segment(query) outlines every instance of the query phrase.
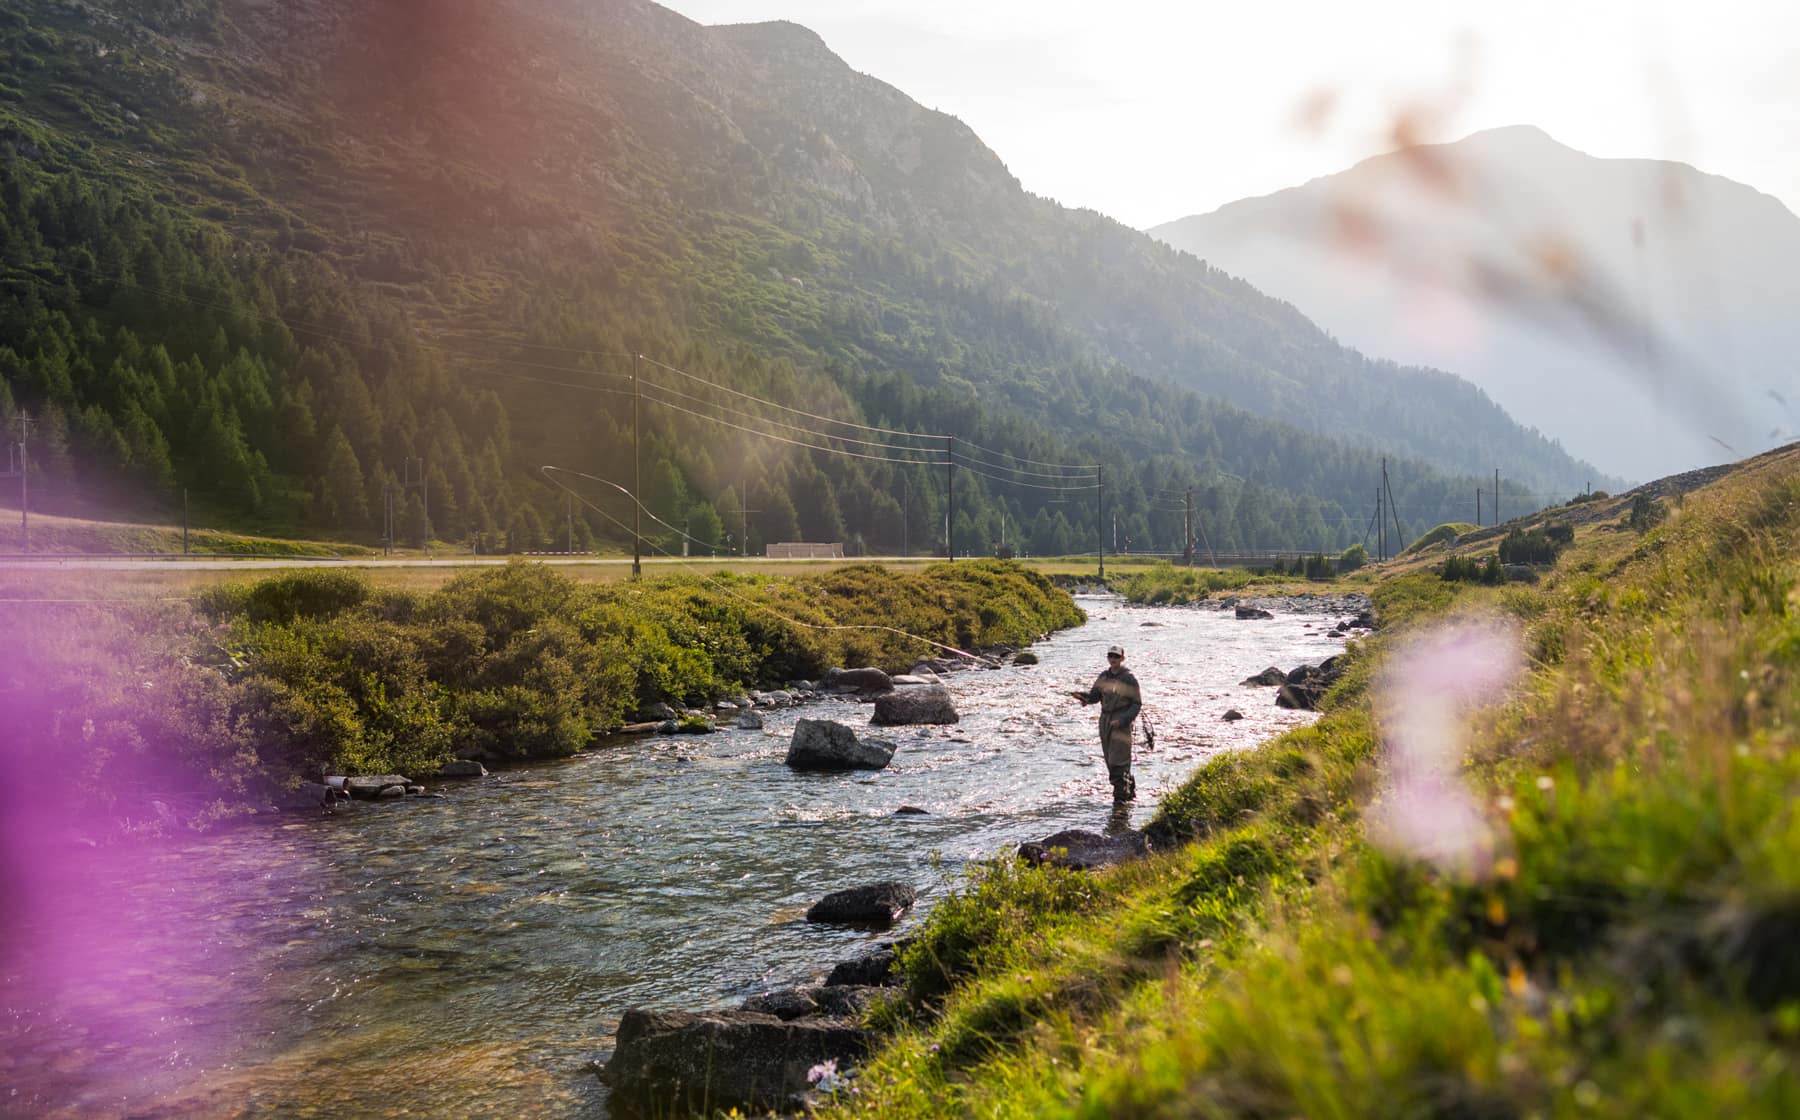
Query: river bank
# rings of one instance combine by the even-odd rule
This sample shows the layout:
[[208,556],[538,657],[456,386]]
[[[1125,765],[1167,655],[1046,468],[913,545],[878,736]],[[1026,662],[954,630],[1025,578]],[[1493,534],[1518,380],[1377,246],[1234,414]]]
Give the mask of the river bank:
[[[1800,457],[1791,449],[1742,465],[1720,482],[1640,514],[1617,506],[1577,527],[1574,543],[1537,585],[1485,588],[1446,580],[1430,569],[1380,577],[1370,591],[1384,630],[1358,647],[1318,723],[1209,763],[1164,799],[1153,827],[1183,844],[1114,871],[1084,874],[996,861],[939,904],[901,959],[907,999],[883,1012],[887,1046],[827,1101],[827,1116],[1638,1115],[1791,1115],[1799,1107],[1800,992],[1786,947],[1795,926],[1800,704],[1793,609],[1800,581]],[[1459,551],[1479,562],[1492,539]]]
[[301,785],[327,774],[428,776],[457,756],[502,762],[569,756],[664,705],[710,709],[720,700],[819,676],[834,664],[902,670],[943,650],[1025,645],[1082,620],[1072,600],[1041,577],[1010,563],[967,561],[904,572],[860,564],[795,579],[693,574],[615,585],[578,584],[550,567],[522,562],[468,573],[426,593],[378,587],[349,571],[308,571],[208,589],[193,601],[145,604],[18,602],[0,605],[10,656],[0,680],[0,758],[16,773],[55,775],[53,800],[32,796],[26,808],[55,803],[104,831],[135,835],[202,829],[265,812]]

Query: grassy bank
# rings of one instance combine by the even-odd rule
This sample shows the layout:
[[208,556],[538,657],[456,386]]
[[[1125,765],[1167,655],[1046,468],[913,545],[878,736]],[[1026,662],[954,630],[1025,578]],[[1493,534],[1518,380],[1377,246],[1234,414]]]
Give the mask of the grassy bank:
[[[0,603],[11,656],[0,672],[0,743],[12,773],[56,774],[58,793],[118,819],[203,824],[264,806],[277,791],[321,772],[429,774],[456,753],[472,748],[498,759],[552,757],[581,750],[652,703],[697,704],[752,688],[819,676],[830,665],[876,665],[898,670],[948,647],[1021,646],[1082,619],[1071,599],[1035,573],[1001,562],[965,561],[909,572],[858,564],[798,578],[692,574],[612,584],[579,584],[550,567],[524,562],[468,572],[429,592],[378,587],[349,571],[305,571],[212,587],[189,601],[138,604]],[[174,809],[149,813],[153,799]]]
[[[1385,631],[1359,644],[1320,721],[1251,752],[1215,759],[1163,803],[1151,829],[1163,843],[1149,860],[1094,876],[994,862],[939,906],[905,959],[907,997],[878,1012],[895,1034],[830,1111],[837,1116],[1378,1116],[1793,1115],[1800,1110],[1800,973],[1790,946],[1800,922],[1800,761],[1793,730],[1800,719],[1800,456],[1770,455],[1686,499],[1662,499],[1658,517],[1587,522],[1541,584],[1492,587],[1445,581],[1427,568],[1387,579],[1371,588]],[[1408,775],[1395,769],[1408,717],[1458,689],[1461,680],[1425,669],[1400,682],[1388,676],[1452,620],[1490,636],[1515,633],[1522,672],[1499,699],[1458,720],[1468,739],[1433,795],[1406,800]]]
[[[31,553],[36,554],[102,555],[178,555],[184,552],[184,535],[181,526],[106,521],[33,513],[29,519]],[[207,528],[195,528],[186,534],[185,548],[192,553],[240,556],[317,557],[376,555],[376,550],[357,544],[257,535]],[[10,510],[0,505],[0,551],[19,551],[23,543],[16,505]]]

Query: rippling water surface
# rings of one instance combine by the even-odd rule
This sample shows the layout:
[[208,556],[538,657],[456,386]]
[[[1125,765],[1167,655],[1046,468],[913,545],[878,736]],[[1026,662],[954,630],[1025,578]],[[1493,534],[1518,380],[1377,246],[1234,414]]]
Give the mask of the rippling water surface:
[[[624,741],[572,760],[509,771],[482,782],[442,785],[446,799],[362,806],[333,818],[298,819],[173,846],[105,853],[69,879],[57,928],[86,931],[48,946],[20,927],[0,993],[0,1110],[30,1116],[604,1116],[603,1093],[591,1069],[624,1008],[724,1006],[867,949],[878,936],[808,926],[803,909],[826,892],[878,878],[906,879],[922,891],[916,921],[973,860],[1068,827],[1102,830],[1112,809],[1090,709],[1062,695],[1092,682],[1111,642],[1124,643],[1158,741],[1136,761],[1140,800],[1132,824],[1147,823],[1156,798],[1214,752],[1251,745],[1310,716],[1273,707],[1273,690],[1236,684],[1264,667],[1322,660],[1342,646],[1325,632],[1333,615],[1278,610],[1275,621],[1246,622],[1212,610],[1141,608],[1084,598],[1090,623],[1035,646],[1041,664],[948,676],[963,719],[959,726],[881,731],[901,744],[890,769],[875,774],[795,775],[782,762],[794,720],[803,716],[866,725],[870,707],[840,700],[769,714],[765,731]],[[1223,723],[1233,706],[1248,718]],[[905,804],[927,815],[893,815]]]

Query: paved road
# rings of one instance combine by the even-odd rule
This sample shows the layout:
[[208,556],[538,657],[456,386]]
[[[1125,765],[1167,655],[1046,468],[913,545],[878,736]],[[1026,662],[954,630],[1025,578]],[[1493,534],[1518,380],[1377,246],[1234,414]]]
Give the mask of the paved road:
[[[478,556],[420,557],[185,557],[20,556],[0,556],[0,569],[166,570],[225,570],[244,571],[323,566],[373,568],[450,568],[505,565],[512,557]],[[853,562],[928,562],[927,558],[865,557],[842,559],[768,558],[764,557],[676,558],[646,558],[642,561],[645,568],[712,567],[722,564],[839,564]],[[538,555],[523,558],[551,565],[578,566],[630,566],[631,557],[581,557]]]

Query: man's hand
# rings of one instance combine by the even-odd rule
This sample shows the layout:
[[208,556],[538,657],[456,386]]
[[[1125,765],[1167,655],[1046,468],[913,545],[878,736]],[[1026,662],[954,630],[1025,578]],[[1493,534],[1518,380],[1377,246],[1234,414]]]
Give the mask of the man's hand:
[[1090,703],[1088,692],[1077,690],[1066,693],[1071,697],[1084,704]]

